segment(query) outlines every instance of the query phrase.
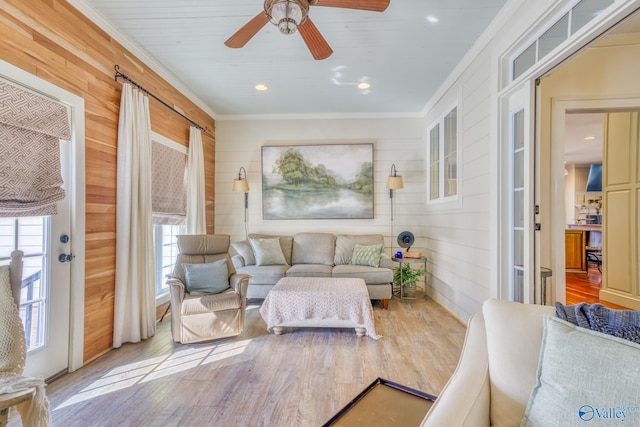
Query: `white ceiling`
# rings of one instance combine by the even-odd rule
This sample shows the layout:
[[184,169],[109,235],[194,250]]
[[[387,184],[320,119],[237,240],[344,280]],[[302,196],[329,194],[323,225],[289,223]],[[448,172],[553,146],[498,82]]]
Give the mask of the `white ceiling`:
[[[88,16],[97,14],[190,89],[219,119],[235,115],[271,115],[340,113],[419,114],[438,88],[508,0],[392,0],[386,11],[382,13],[323,7],[311,7],[310,16],[335,53],[324,61],[314,61],[298,33],[291,36],[280,34],[275,26],[268,24],[243,49],[230,49],[223,42],[263,9],[263,0],[72,0]],[[367,80],[372,86],[368,91],[357,90],[356,83]],[[259,83],[269,85],[269,91],[259,93],[253,87]],[[120,69],[135,80],[136,70]],[[437,18],[436,24],[426,20],[430,16]]]
[[582,164],[601,163],[603,158],[604,115],[604,113],[579,113],[565,115],[565,157],[564,159],[567,164]]

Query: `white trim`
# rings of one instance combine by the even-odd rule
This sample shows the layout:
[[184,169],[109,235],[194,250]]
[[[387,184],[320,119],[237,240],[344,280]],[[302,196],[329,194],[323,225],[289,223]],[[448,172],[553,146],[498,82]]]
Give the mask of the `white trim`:
[[71,148],[72,154],[72,161],[71,182],[68,183],[70,202],[72,249],[75,258],[71,265],[70,311],[69,340],[69,372],[74,371],[83,366],[84,336],[85,252],[85,212],[86,206],[85,187],[85,122],[84,99],[8,63],[0,60],[0,74],[5,77],[57,101],[69,106],[71,110],[72,132]]
[[188,147],[185,146],[156,132],[152,131],[151,134],[151,138],[152,142],[156,142],[161,144],[167,147],[180,152],[184,154],[188,154]]
[[[163,66],[137,45],[124,35],[111,24],[91,6],[84,0],[67,0],[67,2],[73,6],[91,21],[144,63],[148,66],[171,85],[184,95],[205,112],[216,120],[216,113],[189,88]],[[122,70],[125,74],[127,70]]]
[[362,112],[360,113],[317,113],[285,114],[263,114],[231,115],[218,115],[216,118],[217,121],[235,121],[258,120],[270,121],[273,120],[332,120],[342,119],[347,120],[370,119],[423,119],[425,116],[424,112],[403,112],[399,113],[395,112],[367,113]]

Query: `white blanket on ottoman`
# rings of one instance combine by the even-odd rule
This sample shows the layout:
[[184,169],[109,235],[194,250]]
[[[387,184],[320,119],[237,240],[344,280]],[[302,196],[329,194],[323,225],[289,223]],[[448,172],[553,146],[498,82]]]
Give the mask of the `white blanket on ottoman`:
[[298,321],[315,321],[308,326],[324,326],[322,321],[340,320],[349,321],[356,327],[364,327],[368,336],[374,339],[380,338],[375,331],[372,306],[365,282],[361,279],[334,278],[292,277],[281,278],[269,293],[263,303],[260,312],[267,325],[269,332],[275,326]]

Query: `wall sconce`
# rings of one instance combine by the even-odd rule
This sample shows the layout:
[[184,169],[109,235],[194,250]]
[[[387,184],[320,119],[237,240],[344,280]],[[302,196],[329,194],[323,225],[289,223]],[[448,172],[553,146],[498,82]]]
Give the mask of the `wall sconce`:
[[247,223],[248,201],[248,193],[250,189],[246,176],[246,170],[242,166],[238,173],[238,178],[233,180],[233,185],[232,192],[244,192],[244,204],[245,212],[244,216],[245,230],[245,235],[247,235]]
[[393,229],[394,213],[394,203],[393,194],[394,190],[401,189],[403,188],[403,181],[402,176],[397,175],[397,172],[395,164],[392,164],[391,171],[387,181],[386,188],[389,189],[390,198],[391,206],[391,251],[393,256],[393,243],[394,233]]

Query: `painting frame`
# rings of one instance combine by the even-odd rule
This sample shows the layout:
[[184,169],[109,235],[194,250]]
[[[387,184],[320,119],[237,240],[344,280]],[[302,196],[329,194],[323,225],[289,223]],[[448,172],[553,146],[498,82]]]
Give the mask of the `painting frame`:
[[369,142],[353,143],[266,145],[262,146],[262,192],[263,220],[374,219],[374,208],[373,143]]

